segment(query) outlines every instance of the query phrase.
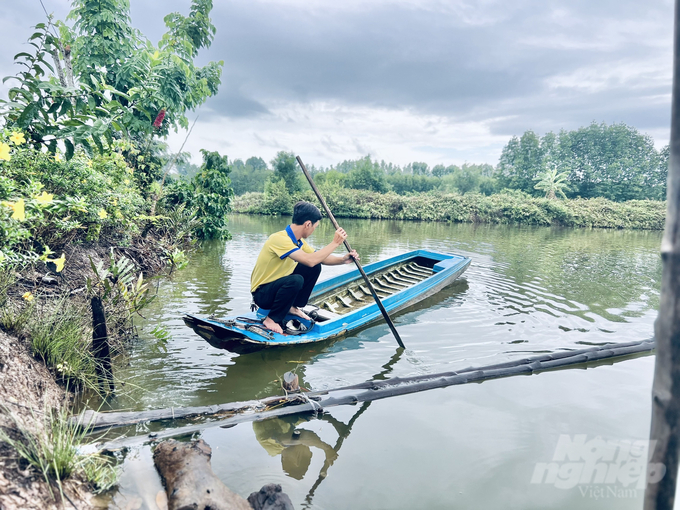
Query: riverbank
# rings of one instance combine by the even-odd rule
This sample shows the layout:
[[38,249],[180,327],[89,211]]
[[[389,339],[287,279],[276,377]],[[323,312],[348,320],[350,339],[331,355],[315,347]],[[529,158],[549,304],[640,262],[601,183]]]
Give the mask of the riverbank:
[[[92,351],[92,314],[89,307],[88,278],[91,282],[97,278],[92,266],[107,268],[127,260],[136,280],[162,272],[166,265],[161,249],[151,235],[145,240],[137,237],[131,245],[123,247],[78,244],[64,246],[64,254],[68,262],[57,274],[42,262],[3,271],[0,284],[0,508],[65,508],[74,503],[77,508],[97,508],[95,495],[115,484],[117,476],[114,459],[84,454],[78,448],[87,442],[82,433],[66,423],[76,392],[98,391],[97,360]],[[106,305],[110,347],[113,355],[123,353],[131,331],[127,313],[109,300]]]
[[[582,227],[625,229],[664,230],[666,203],[662,201],[640,200],[624,202],[613,202],[603,198],[562,200],[532,197],[520,192],[501,193],[488,196],[477,194],[444,194],[433,192],[414,194],[407,196],[330,186],[322,188],[322,192],[335,217],[354,218],[437,221],[465,223]],[[248,193],[234,198],[232,205],[234,212],[246,214],[279,215],[291,214],[293,204],[300,199],[317,202],[311,191],[289,195],[274,186],[264,193]]]

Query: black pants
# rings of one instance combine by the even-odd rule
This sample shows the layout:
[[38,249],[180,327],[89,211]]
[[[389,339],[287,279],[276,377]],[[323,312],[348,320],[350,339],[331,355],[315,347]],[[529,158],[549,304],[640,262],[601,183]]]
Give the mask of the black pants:
[[311,267],[298,263],[292,274],[269,283],[259,286],[253,294],[253,298],[256,304],[261,308],[270,310],[268,317],[278,324],[283,325],[284,318],[292,306],[300,308],[306,306],[310,295],[319,277],[321,270],[321,264]]

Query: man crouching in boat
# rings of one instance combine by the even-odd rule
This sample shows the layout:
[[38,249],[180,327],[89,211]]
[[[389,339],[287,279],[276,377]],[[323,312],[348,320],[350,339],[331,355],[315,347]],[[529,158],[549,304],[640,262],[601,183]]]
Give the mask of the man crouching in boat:
[[308,202],[300,201],[294,207],[292,222],[286,229],[272,234],[265,243],[258,257],[251,276],[251,290],[254,302],[263,310],[269,310],[268,316],[264,319],[263,324],[266,328],[277,333],[283,333],[282,325],[286,315],[291,314],[309,320],[308,316],[299,308],[305,307],[321,272],[320,264],[335,265],[351,263],[354,257],[359,259],[355,250],[340,257],[332,254],[348,236],[342,228],[336,230],[333,241],[323,248],[316,251],[305,241],[319,225],[322,215],[316,206]]

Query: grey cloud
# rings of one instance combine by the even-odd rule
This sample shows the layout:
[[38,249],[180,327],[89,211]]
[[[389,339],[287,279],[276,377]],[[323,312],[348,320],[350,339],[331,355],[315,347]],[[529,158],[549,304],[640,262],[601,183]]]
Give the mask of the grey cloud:
[[[615,26],[616,17],[621,23],[650,19],[670,35],[670,18],[661,14],[668,5],[664,2],[642,4],[638,2],[570,2],[563,21],[553,21],[555,9],[565,10],[564,2],[522,2],[510,8],[498,3],[494,8],[508,11],[497,23],[469,27],[453,16],[442,16],[436,12],[384,6],[369,11],[333,13],[326,18],[279,5],[257,3],[232,3],[216,6],[215,20],[224,20],[225,27],[218,26],[218,37],[209,55],[226,60],[224,80],[248,91],[263,105],[273,100],[309,101],[330,100],[387,107],[412,107],[424,112],[463,115],[485,109],[500,108],[504,114],[537,96],[548,97],[545,81],[548,77],[585,66],[605,65],[621,55],[642,61],[657,49],[646,40],[634,39],[619,41],[617,47],[601,49],[598,33],[605,22]],[[559,37],[571,43],[562,48],[540,47],[540,37],[548,41]],[[592,107],[598,107],[600,97],[590,94]],[[532,45],[522,41],[527,34],[538,40]],[[554,105],[559,109],[559,97]]]
[[[332,7],[325,11],[304,4],[235,0],[216,3],[211,17],[218,30],[213,46],[200,54],[199,61],[224,60],[223,85],[217,97],[210,99],[202,109],[203,116],[250,117],[269,115],[273,107],[288,102],[331,101],[335,103],[404,109],[452,117],[461,120],[491,121],[494,134],[519,134],[528,128],[543,131],[577,127],[593,121],[626,122],[640,129],[658,129],[667,127],[670,103],[647,98],[670,93],[670,57],[673,6],[671,0],[570,0],[523,0],[487,2],[424,2],[422,9],[401,4],[368,3],[355,7]],[[637,67],[658,56],[660,51],[668,51],[668,66],[659,71],[669,79],[647,83],[643,78],[625,84],[608,83],[603,91],[550,89],[547,82],[555,76],[567,75],[581,68],[608,69],[612,63],[625,59],[634,76]],[[132,0],[132,22],[155,43],[164,31],[163,16],[172,11],[188,12],[189,0],[168,0],[160,10],[152,0]],[[11,31],[4,35],[10,40],[24,28],[41,20],[39,6],[10,7],[12,22],[1,25]],[[0,71],[7,69],[9,56],[3,53]],[[63,10],[66,0],[51,3]]]

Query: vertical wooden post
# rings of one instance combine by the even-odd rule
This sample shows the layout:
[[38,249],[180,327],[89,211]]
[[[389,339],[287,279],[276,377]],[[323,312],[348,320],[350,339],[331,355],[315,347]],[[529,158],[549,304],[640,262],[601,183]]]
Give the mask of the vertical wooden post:
[[[679,16],[680,0],[676,0],[675,9],[673,76],[671,126],[670,157],[668,178],[667,211],[665,230],[661,248],[663,267],[659,315],[655,324],[655,333],[657,349],[652,400],[652,414],[650,438],[650,448],[651,456],[648,467],[648,484],[645,491],[644,510],[672,509],[674,505],[680,448],[680,32]],[[650,478],[654,472],[659,473],[665,466],[665,476],[659,481]]]
[[93,336],[92,349],[96,363],[95,368],[99,381],[105,392],[115,392],[107,331],[105,313],[101,298],[98,296],[91,297],[91,304],[93,320]]

